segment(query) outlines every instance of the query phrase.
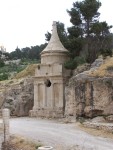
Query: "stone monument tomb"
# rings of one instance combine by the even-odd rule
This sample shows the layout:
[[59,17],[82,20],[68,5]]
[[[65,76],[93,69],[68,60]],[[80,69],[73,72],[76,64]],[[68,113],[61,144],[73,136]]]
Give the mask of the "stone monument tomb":
[[47,46],[41,53],[41,64],[39,64],[35,71],[34,84],[34,103],[33,110],[30,111],[30,116],[39,117],[50,117],[54,118],[59,117],[63,117],[65,109],[65,93],[64,95],[65,89],[65,82],[68,78],[70,74],[70,71],[66,70],[64,67],[64,63],[68,60],[69,60],[68,54],[68,50],[66,50],[60,41],[57,32],[57,26],[55,20],[53,23],[53,27],[52,34],[51,38]]

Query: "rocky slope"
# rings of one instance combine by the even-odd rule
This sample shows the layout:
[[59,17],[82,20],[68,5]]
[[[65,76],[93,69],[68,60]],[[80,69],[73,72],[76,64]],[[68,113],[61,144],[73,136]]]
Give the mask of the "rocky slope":
[[5,107],[10,109],[11,113],[11,115],[18,116],[27,116],[29,114],[29,110],[32,109],[33,105],[33,81],[32,77],[28,78],[29,77],[22,79],[20,79],[10,80],[2,82],[0,82],[0,108],[4,108]]
[[[97,59],[91,66],[88,64],[82,65],[84,66],[79,66],[74,72],[68,83],[66,83],[65,94],[66,99],[65,106],[65,116],[67,117],[71,116],[75,118],[83,116],[84,117],[92,118],[98,116],[103,116],[107,118],[109,120],[113,121],[113,68],[113,57],[104,60],[101,58]],[[31,110],[33,106],[34,92],[33,79],[34,72],[36,65],[32,71],[33,75],[29,76],[30,69],[34,67],[29,67],[27,72],[26,70],[19,74],[18,78],[16,79],[0,82],[0,108],[8,107],[11,111],[11,115],[22,116],[26,116],[29,114],[29,110]],[[19,79],[19,76],[24,78]],[[27,73],[27,78],[26,76]]]
[[105,116],[113,115],[113,71],[113,58],[110,58],[106,60],[104,60],[101,58],[99,58],[92,64],[90,70],[81,72],[77,74],[75,70],[75,74],[69,81],[68,87],[67,85],[66,88],[65,92],[66,96],[66,104],[65,115],[68,116],[82,117],[81,116],[92,118],[100,115],[107,117]]
[[37,64],[31,64],[22,71],[17,74],[14,79],[10,80],[1,81],[0,84],[0,108],[9,108],[12,116],[28,116],[29,114],[29,110],[31,110],[33,106],[34,96],[34,92],[33,77],[35,73],[35,69],[37,66]]

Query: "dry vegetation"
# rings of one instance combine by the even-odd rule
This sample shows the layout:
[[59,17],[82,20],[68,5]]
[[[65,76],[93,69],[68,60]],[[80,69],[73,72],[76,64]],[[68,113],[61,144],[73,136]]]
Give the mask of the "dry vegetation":
[[3,143],[3,150],[34,150],[38,149],[38,146],[39,148],[42,144],[39,142],[38,143],[30,141],[27,139],[22,137],[16,136],[11,136],[10,140],[5,146]]
[[77,126],[82,130],[86,132],[95,136],[104,137],[105,138],[109,138],[113,139],[113,133],[108,132],[103,130],[101,130],[90,128],[84,127],[82,124],[78,123]]
[[104,77],[108,76],[109,77],[113,77],[113,57],[106,59],[104,63],[104,64],[101,65],[97,70],[90,73],[89,75],[97,77]]
[[22,71],[18,73],[15,77],[16,79],[23,78],[29,76],[34,76],[35,74],[35,69],[37,66],[37,64],[32,64],[30,65]]

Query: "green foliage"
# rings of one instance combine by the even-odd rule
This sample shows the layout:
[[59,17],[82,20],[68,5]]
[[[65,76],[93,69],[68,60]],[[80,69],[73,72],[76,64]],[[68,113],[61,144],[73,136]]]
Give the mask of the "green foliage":
[[83,41],[83,39],[79,38],[73,38],[69,37],[69,39],[67,43],[67,48],[69,51],[70,57],[73,59],[78,56],[79,56],[82,49]]
[[109,29],[113,27],[112,26],[108,26],[108,25],[105,21],[103,22],[97,22],[93,24],[92,23],[91,29],[91,33],[92,33],[96,36],[98,37],[103,36],[107,36],[109,33]]
[[9,79],[8,78],[8,74],[7,73],[4,73],[0,74],[0,81],[5,80]]
[[35,64],[40,63],[40,60],[34,59],[34,60],[23,58],[25,59],[22,59],[20,64],[23,65]]
[[0,67],[3,67],[5,65],[3,60],[1,58],[0,60]]
[[76,68],[77,66],[77,64],[75,60],[72,59],[68,61],[64,64],[64,67],[67,69],[71,69],[72,70]]
[[11,73],[17,73],[25,69],[27,65],[17,65],[13,63],[12,63],[8,65],[4,65],[4,66],[0,68],[0,81],[5,80],[6,80],[10,77]]
[[76,66],[81,65],[85,63],[86,63],[86,61],[84,57],[82,57],[78,56],[79,57],[75,57],[74,61],[75,60],[77,64],[78,65]]
[[46,39],[44,40],[49,41],[50,41],[51,35],[50,31],[49,33],[48,31],[45,35]]
[[99,1],[95,0],[85,0],[83,1],[78,2],[73,3],[73,7],[69,12],[69,10],[67,11],[71,18],[70,21],[76,28],[82,29],[82,31],[83,33],[81,34],[86,34],[88,37],[89,35],[90,28],[92,24],[93,23],[97,20],[98,20],[98,18],[100,14],[99,15],[98,10],[101,5],[101,3]]
[[75,57],[75,58],[68,61],[64,64],[64,67],[67,69],[71,69],[71,70],[75,69],[78,65],[81,65],[87,61],[82,57],[78,56],[79,57]]
[[[103,22],[99,22],[99,18],[100,14],[98,11],[99,7],[100,9],[101,3],[97,0],[84,0],[82,1],[78,1],[74,3],[73,4],[73,8],[72,6],[71,10],[67,10],[67,11],[70,16],[70,21],[73,25],[73,26],[68,28],[68,32],[69,34],[68,36],[69,50],[71,53],[72,58],[76,58],[75,57],[80,55],[82,51],[88,52],[86,54],[87,62],[91,63],[97,58],[100,53],[104,55],[111,55],[111,50],[113,47],[113,35],[112,37],[109,30],[113,27],[111,26],[109,26],[105,21]],[[81,43],[80,41],[81,38]],[[79,46],[78,44],[79,42]]]
[[40,58],[40,52],[46,47],[47,43],[43,44],[39,45],[41,46],[36,45],[38,46],[33,46],[20,49],[18,47],[14,50],[16,51],[11,52],[9,55],[10,59],[28,59],[32,60],[36,59],[39,60]]
[[100,49],[100,55],[101,53],[104,57],[108,56],[112,56],[112,49]]

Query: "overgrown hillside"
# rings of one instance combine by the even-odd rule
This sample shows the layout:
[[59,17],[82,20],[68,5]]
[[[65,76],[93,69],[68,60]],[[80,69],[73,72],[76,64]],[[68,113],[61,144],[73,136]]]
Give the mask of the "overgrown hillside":
[[4,61],[4,63],[0,68],[0,81],[11,79],[16,78],[21,78],[27,76],[31,75],[30,76],[34,75],[34,73],[35,67],[38,62],[38,60],[25,60],[27,59],[23,60],[20,59],[16,60]]
[[29,65],[22,71],[17,74],[16,75],[14,78],[19,79],[19,78],[23,78],[29,76],[34,76],[35,72],[35,68],[37,67],[37,64],[32,64],[30,65]]

